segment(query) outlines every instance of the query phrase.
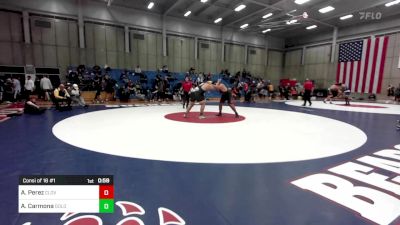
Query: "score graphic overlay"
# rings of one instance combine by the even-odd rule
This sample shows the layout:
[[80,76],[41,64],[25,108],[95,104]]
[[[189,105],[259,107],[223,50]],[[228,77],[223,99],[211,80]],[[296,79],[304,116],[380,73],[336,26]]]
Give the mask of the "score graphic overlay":
[[92,176],[90,175],[46,175],[44,176],[38,175],[19,176],[19,188],[18,192],[19,202],[19,213],[66,213],[70,212],[89,213],[114,213],[114,192],[113,175],[107,175],[103,176],[97,175]]

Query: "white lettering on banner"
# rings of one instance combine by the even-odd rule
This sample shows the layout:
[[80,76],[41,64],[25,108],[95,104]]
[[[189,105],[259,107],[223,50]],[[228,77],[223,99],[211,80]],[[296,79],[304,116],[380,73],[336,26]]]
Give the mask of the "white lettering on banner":
[[[351,209],[359,213],[363,217],[381,225],[388,225],[400,215],[400,200],[387,194],[374,189],[360,186],[355,186],[350,182],[342,178],[333,175],[321,173],[309,176],[292,182],[295,185],[303,189],[311,191],[331,200]],[[371,201],[364,200],[364,198],[371,200]],[[360,199],[358,196],[364,197]]]
[[375,169],[370,167],[351,162],[349,162],[339,166],[329,169],[329,171],[334,173],[348,177],[383,189],[391,192],[395,194],[400,196],[400,185],[387,181],[389,177],[376,173],[369,173]]
[[378,152],[374,153],[374,155],[380,156],[393,159],[398,160],[400,161],[400,151],[398,150],[384,149],[386,150],[382,150]]
[[365,156],[356,160],[376,167],[393,172],[399,174],[400,174],[400,162],[396,162],[384,159],[374,157],[370,156]]
[[[320,173],[312,175],[296,180],[290,183],[301,188],[315,193],[333,201],[358,213],[363,217],[381,225],[387,225],[394,221],[400,217],[400,176],[395,176],[400,174],[400,152],[398,148],[400,145],[396,145],[396,150],[390,149],[386,149],[373,153],[376,157],[370,156],[366,156],[356,159],[358,162],[347,162],[335,167],[328,169],[327,173]],[[386,176],[375,172],[380,169],[386,170],[396,174],[393,176]],[[361,185],[355,186],[351,181],[354,180],[359,181],[367,184],[367,186]],[[363,165],[359,163],[361,162],[369,165]],[[384,157],[385,159],[377,157]],[[349,180],[345,179],[347,176]]]

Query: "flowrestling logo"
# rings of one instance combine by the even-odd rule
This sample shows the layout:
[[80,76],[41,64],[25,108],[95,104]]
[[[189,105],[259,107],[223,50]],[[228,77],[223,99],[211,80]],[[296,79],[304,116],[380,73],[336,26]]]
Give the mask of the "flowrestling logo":
[[315,193],[356,212],[364,218],[381,225],[387,225],[399,220],[400,212],[400,145],[396,145],[393,149],[384,149],[374,153],[371,155],[367,155],[331,168],[321,173],[311,175],[291,182],[295,186]]
[[[121,209],[123,218],[115,223],[118,225],[146,225],[139,217],[145,214],[145,210],[139,205],[133,202],[125,201],[119,201],[114,204]],[[64,213],[60,218],[60,222],[64,225],[103,225],[103,220],[99,216],[93,215],[78,215],[81,213]],[[175,212],[167,208],[159,207],[158,212],[160,225],[184,225],[186,224],[183,218],[181,217]],[[27,222],[21,225],[37,225],[31,222]]]

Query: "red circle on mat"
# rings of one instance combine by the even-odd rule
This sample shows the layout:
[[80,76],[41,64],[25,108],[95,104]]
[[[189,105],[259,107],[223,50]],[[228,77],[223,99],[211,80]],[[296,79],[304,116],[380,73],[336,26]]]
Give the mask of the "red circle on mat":
[[184,117],[184,112],[179,112],[177,113],[173,113],[165,115],[165,119],[166,118],[170,120],[182,122],[197,123],[226,123],[239,122],[245,120],[245,117],[241,116],[238,117],[240,118],[235,118],[235,114],[226,113],[222,113],[222,116],[216,116],[218,112],[204,112],[205,119],[199,119],[199,112],[191,112],[189,113],[187,118]]
[[338,104],[336,105],[350,107],[365,108],[388,108],[386,107],[380,106],[370,105],[354,104],[348,105],[342,104]]

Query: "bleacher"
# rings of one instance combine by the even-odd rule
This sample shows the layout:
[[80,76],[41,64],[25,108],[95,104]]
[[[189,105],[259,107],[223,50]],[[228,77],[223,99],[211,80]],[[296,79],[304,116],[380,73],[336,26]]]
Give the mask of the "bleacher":
[[[154,71],[143,71],[142,69],[142,73],[146,75],[147,79],[147,83],[145,83],[147,88],[152,89],[155,85],[155,80],[158,73],[162,77],[169,75],[173,78],[169,82],[169,90],[174,90],[178,83],[182,82],[187,74],[183,72],[178,73],[176,72],[171,72],[167,73]],[[128,73],[127,78],[131,81],[135,83],[140,81],[140,76],[134,75],[134,70],[116,69],[111,69],[108,73],[110,77],[116,81],[116,90],[125,84],[121,78],[121,74],[127,71]],[[87,66],[89,73],[83,76],[87,83],[93,79],[90,74],[92,66]],[[217,98],[221,95],[217,92],[210,92],[206,94],[206,98]],[[222,78],[222,76],[218,74],[211,74],[212,81],[216,81],[220,78]],[[84,95],[87,100],[92,99],[92,95],[94,98],[94,93],[85,93]],[[231,84],[225,80],[221,80],[227,87],[231,87]],[[71,66],[67,69],[74,71],[76,71],[76,67]],[[104,75],[107,72],[103,68],[100,73]],[[194,81],[197,79],[196,75],[192,75],[192,80]],[[82,90],[86,90],[83,87]],[[133,95],[131,98],[135,98]]]

